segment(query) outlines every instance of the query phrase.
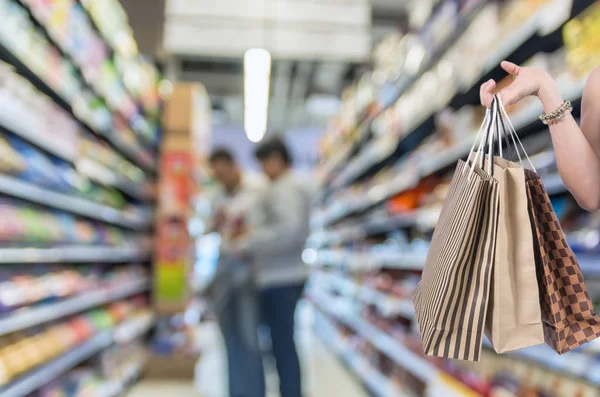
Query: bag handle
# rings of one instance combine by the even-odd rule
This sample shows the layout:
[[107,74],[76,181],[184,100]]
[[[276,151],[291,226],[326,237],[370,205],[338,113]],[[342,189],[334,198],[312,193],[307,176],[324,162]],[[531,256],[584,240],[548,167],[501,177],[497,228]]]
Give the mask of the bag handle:
[[[495,94],[493,98],[496,98],[499,110],[499,118],[505,128],[504,120],[506,120],[509,127],[508,132],[512,140],[519,159],[520,164],[523,165],[519,150],[519,145],[534,172],[537,172],[524,147],[503,105],[501,97],[499,94]],[[504,131],[506,132],[506,128]]]
[[[474,164],[477,162],[479,153],[483,141],[482,136],[482,132],[487,129],[487,125],[491,122],[491,111],[487,107],[485,116],[477,134],[476,135],[472,146],[471,146],[467,160],[464,165],[463,169],[463,173],[469,168],[468,163],[470,161]],[[479,141],[478,151],[474,151],[475,148]]]
[[[487,153],[488,157],[487,162],[487,173],[492,176],[493,170],[493,151],[494,135],[498,129],[498,110],[496,106],[492,106],[492,109],[486,109],[486,115],[470,151],[468,161],[471,160],[469,179],[474,171],[475,165],[479,164],[481,168],[484,169],[484,158],[485,148],[487,144]],[[473,150],[479,140],[479,144],[474,159],[471,158]]]

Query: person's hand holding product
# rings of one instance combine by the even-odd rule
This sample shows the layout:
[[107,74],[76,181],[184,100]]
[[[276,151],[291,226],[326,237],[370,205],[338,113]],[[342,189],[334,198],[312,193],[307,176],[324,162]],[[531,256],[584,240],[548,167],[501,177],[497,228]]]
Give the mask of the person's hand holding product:
[[[514,77],[514,81],[500,92],[502,103],[506,106],[514,104],[527,96],[537,96],[543,105],[543,112],[541,116],[549,127],[557,160],[558,169],[562,179],[581,207],[589,211],[600,210],[600,68],[596,68],[590,73],[584,89],[581,108],[581,129],[571,114],[571,104],[564,101],[556,83],[548,73],[540,69],[529,67],[522,67],[504,60],[500,66]],[[480,99],[483,106],[490,107],[496,87],[495,80],[489,80],[480,86]]]

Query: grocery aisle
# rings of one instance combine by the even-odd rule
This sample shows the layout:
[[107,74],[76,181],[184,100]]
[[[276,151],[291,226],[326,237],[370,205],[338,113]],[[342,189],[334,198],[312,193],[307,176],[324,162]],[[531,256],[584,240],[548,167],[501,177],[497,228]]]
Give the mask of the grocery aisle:
[[[335,354],[331,346],[322,340],[315,332],[315,312],[310,304],[302,302],[297,313],[298,323],[297,341],[304,375],[304,389],[306,397],[326,397],[333,396],[356,397],[365,397],[369,395],[350,368],[344,364],[339,355]],[[224,388],[220,386],[226,384],[226,374],[224,370],[209,371],[204,379],[200,369],[195,382],[182,380],[178,381],[172,380],[159,381],[155,380],[144,380],[137,385],[125,397],[150,397],[168,395],[187,397],[223,397]],[[267,397],[279,397],[277,376],[271,362],[266,362],[267,373]],[[212,356],[207,365],[224,368],[224,347],[219,340],[218,352],[219,357]],[[213,387],[203,388],[202,382],[210,382]],[[199,388],[207,391],[203,394],[198,391]]]

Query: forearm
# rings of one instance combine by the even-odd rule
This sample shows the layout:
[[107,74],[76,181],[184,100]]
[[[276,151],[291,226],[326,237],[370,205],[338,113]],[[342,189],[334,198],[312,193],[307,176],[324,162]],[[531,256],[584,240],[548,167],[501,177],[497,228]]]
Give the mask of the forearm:
[[[600,158],[572,116],[568,114],[564,119],[550,126],[550,130],[556,157],[558,169],[562,179],[581,207],[587,210],[594,211],[600,206]],[[563,100],[558,90],[554,89],[539,92],[539,97],[543,105],[545,112],[550,112],[561,107]]]

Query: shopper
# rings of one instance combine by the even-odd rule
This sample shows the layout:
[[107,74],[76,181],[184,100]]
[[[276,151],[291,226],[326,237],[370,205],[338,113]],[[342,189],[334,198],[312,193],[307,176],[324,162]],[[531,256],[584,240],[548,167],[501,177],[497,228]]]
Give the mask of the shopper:
[[[541,101],[549,126],[556,156],[558,169],[562,179],[581,207],[589,211],[597,211],[600,207],[600,67],[595,68],[589,76],[584,90],[581,107],[581,129],[571,114],[571,108],[562,98],[555,81],[544,71],[529,67],[521,67],[513,63],[505,61],[500,66],[506,71],[516,77],[513,83],[499,93],[505,106],[511,105],[528,96],[537,96]],[[482,105],[491,107],[493,94],[496,84],[492,79],[480,86],[480,97]]]
[[263,171],[271,182],[258,206],[264,218],[262,226],[251,232],[250,237],[245,242],[243,250],[252,257],[258,269],[256,277],[261,290],[260,303],[262,318],[270,330],[273,352],[279,376],[281,397],[301,397],[301,378],[299,361],[294,340],[295,314],[296,305],[301,296],[308,272],[301,258],[309,232],[309,221],[312,196],[312,190],[308,181],[291,170],[292,159],[285,144],[280,139],[273,139],[261,145],[256,151],[256,156],[260,163]]
[[215,288],[226,289],[212,296],[226,296],[225,302],[218,310],[218,321],[225,341],[228,364],[229,392],[230,397],[264,397],[265,391],[262,359],[257,335],[258,319],[258,295],[251,276],[249,264],[230,254],[229,247],[250,231],[255,221],[248,217],[258,213],[255,209],[262,188],[259,181],[253,181],[247,176],[243,175],[231,153],[225,149],[218,149],[213,152],[210,158],[210,163],[213,175],[220,185],[212,203],[212,211],[211,230],[222,234],[223,248],[218,266],[219,282],[215,281]]

